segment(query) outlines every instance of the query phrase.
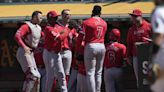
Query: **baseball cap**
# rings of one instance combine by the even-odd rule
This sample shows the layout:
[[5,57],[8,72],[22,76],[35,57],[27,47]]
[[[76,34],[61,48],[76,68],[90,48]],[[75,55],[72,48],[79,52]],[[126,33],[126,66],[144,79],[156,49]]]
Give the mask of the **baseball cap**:
[[134,16],[142,16],[142,11],[139,9],[134,9],[132,13],[129,13],[129,15]]
[[47,14],[47,18],[53,18],[61,15],[59,15],[59,13],[58,15],[56,11],[49,11]]

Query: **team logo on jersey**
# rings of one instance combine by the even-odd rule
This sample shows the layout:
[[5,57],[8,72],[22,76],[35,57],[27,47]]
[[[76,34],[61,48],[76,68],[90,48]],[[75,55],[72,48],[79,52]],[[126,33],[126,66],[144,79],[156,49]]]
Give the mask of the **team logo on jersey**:
[[138,30],[134,31],[134,35],[139,35],[145,32],[144,31],[143,29],[139,29],[141,30],[136,31]]

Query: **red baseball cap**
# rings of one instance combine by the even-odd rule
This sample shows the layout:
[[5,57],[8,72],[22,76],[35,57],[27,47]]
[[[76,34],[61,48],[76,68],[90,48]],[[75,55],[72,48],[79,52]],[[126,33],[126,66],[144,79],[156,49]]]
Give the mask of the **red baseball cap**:
[[59,13],[58,15],[56,11],[49,11],[47,14],[47,18],[53,18],[61,15],[59,15]]
[[139,9],[134,9],[132,13],[128,13],[132,16],[142,16],[142,11]]

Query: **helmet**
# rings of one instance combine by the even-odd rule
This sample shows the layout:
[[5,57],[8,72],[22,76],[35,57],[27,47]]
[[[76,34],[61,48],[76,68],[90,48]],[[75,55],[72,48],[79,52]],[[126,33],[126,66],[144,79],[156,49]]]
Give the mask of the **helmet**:
[[120,35],[120,30],[118,29],[112,29],[112,30],[109,35],[109,39],[113,41],[119,41],[120,39],[121,33]]

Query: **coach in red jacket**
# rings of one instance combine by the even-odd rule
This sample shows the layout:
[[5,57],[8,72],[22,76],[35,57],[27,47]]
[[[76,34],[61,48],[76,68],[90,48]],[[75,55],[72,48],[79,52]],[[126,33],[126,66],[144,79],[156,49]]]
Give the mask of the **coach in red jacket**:
[[132,27],[129,28],[127,39],[127,54],[128,60],[134,59],[132,60],[133,62],[133,66],[137,82],[137,88],[138,86],[138,67],[137,52],[135,44],[137,42],[144,42],[148,43],[147,37],[148,38],[152,37],[151,36],[151,27],[150,23],[149,23],[145,20],[142,18],[142,13],[140,9],[134,9],[132,13],[130,13],[131,18],[133,23]]

